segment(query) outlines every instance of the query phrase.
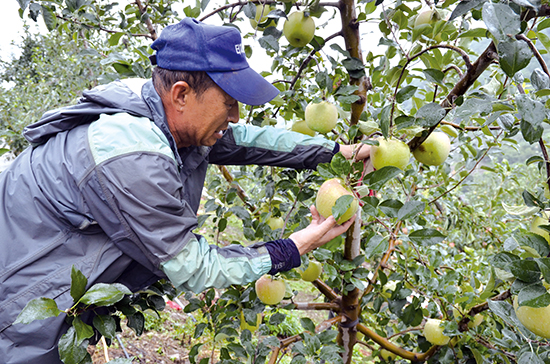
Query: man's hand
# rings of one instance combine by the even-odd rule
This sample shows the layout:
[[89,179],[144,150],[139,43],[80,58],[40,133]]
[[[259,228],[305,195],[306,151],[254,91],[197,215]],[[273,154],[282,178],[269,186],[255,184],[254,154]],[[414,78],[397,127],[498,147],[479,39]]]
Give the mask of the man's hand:
[[345,145],[340,144],[340,151],[346,159],[351,159],[355,156],[356,161],[364,160],[370,157],[371,146],[366,144],[358,143],[359,144]]
[[310,210],[312,214],[312,222],[308,227],[292,234],[289,237],[296,245],[300,254],[303,255],[323,245],[338,236],[347,231],[353,222],[355,221],[356,215],[342,225],[338,225],[332,215],[326,219],[320,216],[315,206],[311,206]]

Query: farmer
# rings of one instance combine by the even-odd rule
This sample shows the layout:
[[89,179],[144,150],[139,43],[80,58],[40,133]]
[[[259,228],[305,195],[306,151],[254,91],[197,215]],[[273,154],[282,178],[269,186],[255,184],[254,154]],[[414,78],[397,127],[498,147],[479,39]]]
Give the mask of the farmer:
[[[324,220],[312,207],[312,223],[305,229],[291,234],[288,239],[259,243],[249,246],[233,245],[223,248],[208,245],[204,238],[192,232],[197,226],[197,213],[208,164],[252,164],[315,169],[318,163],[327,162],[339,151],[351,158],[353,146],[342,146],[321,137],[310,137],[277,129],[238,124],[238,102],[259,106],[274,98],[279,91],[247,65],[239,32],[233,28],[206,25],[188,17],[178,24],[167,27],[151,47],[157,52],[152,58],[154,68],[152,80],[140,84],[118,81],[86,91],[78,104],[47,112],[40,121],[26,128],[24,134],[31,144],[0,176],[0,363],[60,363],[57,342],[68,327],[62,315],[28,324],[12,324],[25,305],[34,298],[47,297],[54,299],[61,310],[70,307],[73,301],[69,291],[72,265],[88,278],[88,287],[96,283],[122,283],[135,292],[165,277],[181,290],[199,292],[211,287],[219,288],[252,282],[264,274],[289,270],[300,265],[300,257],[346,231],[352,221],[338,226],[333,217]],[[360,159],[368,157],[370,149],[366,146],[361,149]]]

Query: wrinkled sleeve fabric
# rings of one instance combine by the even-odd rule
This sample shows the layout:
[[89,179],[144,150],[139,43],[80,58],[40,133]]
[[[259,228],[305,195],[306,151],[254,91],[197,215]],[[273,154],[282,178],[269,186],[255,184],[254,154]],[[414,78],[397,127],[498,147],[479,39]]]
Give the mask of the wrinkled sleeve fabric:
[[320,136],[312,137],[280,128],[268,127],[258,127],[250,125],[232,124],[225,133],[222,139],[218,140],[209,154],[209,163],[225,165],[248,165],[252,164],[276,166],[299,169],[315,169],[319,163],[328,163],[339,150],[339,144]]
[[91,215],[119,248],[123,252],[161,277],[168,277],[176,285],[195,292],[199,292],[211,287],[222,288],[232,284],[245,284],[258,278],[271,269],[270,254],[264,246],[245,247],[238,245],[222,248],[208,245],[205,240],[192,232],[197,226],[196,214],[182,198],[182,186],[175,160],[163,134],[149,120],[120,115],[104,116],[90,126],[88,139],[95,166],[81,182],[80,187]]

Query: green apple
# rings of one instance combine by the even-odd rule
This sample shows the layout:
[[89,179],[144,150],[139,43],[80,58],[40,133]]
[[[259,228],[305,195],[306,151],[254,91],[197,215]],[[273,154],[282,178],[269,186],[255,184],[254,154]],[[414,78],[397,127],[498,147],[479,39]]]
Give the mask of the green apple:
[[253,28],[261,31],[268,27],[272,26],[276,26],[276,21],[272,19],[267,25],[263,27],[259,27],[258,24],[261,24],[267,22],[269,18],[267,16],[272,10],[276,10],[274,6],[260,5],[256,5],[256,11],[254,19],[249,19],[250,23]]
[[539,216],[535,216],[532,222],[530,227],[530,231],[539,235],[543,237],[550,243],[550,233],[546,230],[539,227],[539,225],[550,225],[548,219],[545,213],[542,213],[546,216],[543,217]]
[[310,129],[305,120],[301,120],[294,123],[293,124],[291,128],[291,131],[297,132],[302,134],[311,136],[315,136],[316,132],[314,130]]
[[397,355],[394,353],[386,349],[381,349],[380,351],[380,355],[385,362],[390,362],[396,359]]
[[335,105],[327,101],[323,101],[319,103],[311,103],[307,105],[305,112],[305,121],[307,125],[311,130],[316,131],[320,133],[328,133],[336,126],[338,117],[338,111]]
[[281,229],[284,227],[284,219],[281,217],[271,217],[267,220],[267,224],[272,230]]
[[449,341],[451,338],[443,334],[444,328],[439,325],[443,322],[438,319],[428,319],[425,324],[423,333],[426,340],[435,345],[446,345]]
[[264,275],[255,282],[255,288],[257,296],[260,300],[262,302],[267,305],[273,305],[277,304],[284,298],[286,290],[286,286],[284,281],[279,279],[275,279],[268,275]]
[[468,323],[468,327],[471,328],[472,328],[476,327],[480,325],[484,318],[483,315],[479,314],[476,314]]
[[544,187],[544,194],[545,198],[550,199],[550,189],[547,182],[546,184],[545,182]]
[[[317,194],[315,204],[319,214],[325,218],[327,218],[332,215],[332,209],[339,197],[346,195],[354,195],[343,185],[343,181],[337,178],[333,178],[324,182],[319,189]],[[355,198],[348,209],[337,221],[338,224],[345,222],[351,218],[356,212],[359,206],[357,199]]]
[[240,321],[240,327],[241,331],[247,329],[252,332],[255,332],[259,327],[261,323],[262,319],[262,318],[261,314],[257,314],[256,319],[256,324],[254,325],[249,325],[244,316],[244,312],[242,311],[241,310]]
[[405,170],[409,163],[410,159],[410,150],[407,144],[400,140],[391,138],[390,139],[378,138],[378,146],[372,145],[370,154],[373,166],[376,169],[380,169],[386,166],[393,166]]
[[310,261],[308,266],[305,270],[297,269],[301,276],[302,280],[309,282],[312,282],[319,278],[323,270],[322,265],[320,262],[312,261]]
[[296,11],[289,15],[283,26],[283,33],[285,37],[292,46],[297,47],[302,47],[306,45],[313,39],[315,31],[315,24],[313,18],[309,16],[305,16],[304,12],[300,11]]
[[424,24],[433,24],[439,20],[442,20],[442,15],[437,10],[433,9],[434,10],[427,10],[420,13],[417,16],[414,23],[414,27],[417,27]]
[[420,146],[413,151],[413,155],[416,160],[421,163],[434,166],[441,165],[445,161],[449,154],[450,150],[450,140],[447,134],[442,132],[432,132],[424,141]]
[[520,322],[529,330],[535,334],[547,339],[550,339],[550,305],[545,307],[537,308],[530,307],[524,306],[519,307],[517,296],[513,300],[513,306],[515,310],[516,315]]

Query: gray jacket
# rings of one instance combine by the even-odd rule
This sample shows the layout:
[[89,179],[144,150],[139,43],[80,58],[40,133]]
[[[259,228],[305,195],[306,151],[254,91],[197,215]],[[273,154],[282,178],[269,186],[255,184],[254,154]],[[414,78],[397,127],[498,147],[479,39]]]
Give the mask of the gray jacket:
[[236,124],[212,147],[191,147],[178,150],[168,129],[161,100],[150,81],[144,84],[140,94],[120,81],[86,91],[78,104],[46,113],[40,121],[26,128],[25,136],[31,144],[0,176],[0,347],[0,363],[59,363],[56,343],[67,328],[61,316],[28,324],[11,324],[29,300],[39,297],[54,298],[61,310],[70,307],[70,270],[73,265],[85,274],[90,285],[101,282],[120,282],[135,291],[166,277],[182,289],[198,292],[210,287],[221,287],[253,281],[271,269],[271,258],[262,243],[247,247],[236,245],[221,249],[207,244],[203,238],[193,233],[197,225],[197,212],[208,164],[255,164],[314,169],[318,163],[329,161],[338,149],[335,143],[320,137],[313,138],[273,128],[260,128]]

